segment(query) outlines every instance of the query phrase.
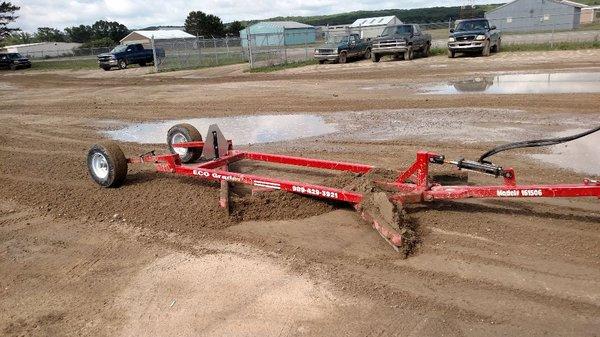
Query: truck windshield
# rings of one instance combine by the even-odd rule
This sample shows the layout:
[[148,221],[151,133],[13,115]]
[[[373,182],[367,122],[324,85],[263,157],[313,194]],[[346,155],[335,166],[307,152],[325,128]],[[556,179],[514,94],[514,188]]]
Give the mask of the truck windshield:
[[126,50],[127,46],[125,45],[120,45],[118,46],[117,46],[111,50],[111,54],[112,53],[122,52]]
[[408,25],[402,25],[404,26],[389,27],[385,28],[381,35],[382,36],[384,36],[396,34],[408,34],[412,33],[412,26]]
[[474,21],[463,21],[458,23],[456,28],[455,31],[471,31],[484,30],[488,28],[489,27],[488,22],[487,20],[476,20]]
[[338,35],[338,36],[329,35],[327,39],[327,43],[333,43],[337,44],[342,43],[348,43],[349,37],[350,36],[342,36]]
[[12,53],[8,54],[8,57],[13,60],[19,59],[22,58],[22,55],[18,53]]

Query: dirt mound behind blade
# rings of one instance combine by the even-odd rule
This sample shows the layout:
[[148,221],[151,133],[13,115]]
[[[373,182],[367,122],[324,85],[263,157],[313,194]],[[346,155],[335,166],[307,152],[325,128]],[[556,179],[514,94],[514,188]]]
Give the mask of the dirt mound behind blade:
[[406,256],[410,255],[416,246],[420,241],[416,222],[409,218],[402,206],[391,202],[388,197],[388,194],[374,184],[375,181],[394,181],[398,175],[398,171],[376,168],[365,174],[344,173],[332,178],[327,179],[324,183],[326,185],[362,193],[364,197],[362,202],[360,208],[368,213],[381,223],[385,223],[389,227],[395,230],[403,236],[403,244],[399,248],[400,252]]
[[322,214],[343,206],[338,204],[281,191],[274,191],[272,192],[265,192],[254,195],[243,196],[233,195],[231,199],[231,216],[237,221],[264,220],[280,220],[304,218]]

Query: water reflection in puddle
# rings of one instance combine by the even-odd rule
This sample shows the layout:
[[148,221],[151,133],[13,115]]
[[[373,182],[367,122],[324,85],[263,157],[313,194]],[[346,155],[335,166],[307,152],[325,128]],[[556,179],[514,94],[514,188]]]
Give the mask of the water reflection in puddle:
[[513,74],[477,77],[472,79],[453,82],[448,84],[432,86],[424,89],[426,94],[461,94],[474,93],[497,94],[529,94],[552,93],[595,93],[600,92],[600,72],[590,72],[586,73],[577,73]]
[[291,140],[300,138],[311,137],[332,133],[336,131],[336,124],[326,123],[322,117],[313,115],[295,114],[293,115],[278,115],[244,116],[217,118],[201,118],[182,120],[176,120],[152,123],[134,124],[118,130],[102,131],[107,137],[121,141],[144,143],[165,143],[168,129],[177,123],[189,123],[196,127],[204,137],[209,125],[216,123],[228,139],[232,139],[235,144],[249,144]]
[[[558,166],[576,171],[582,173],[596,175],[600,176],[600,132],[595,133],[573,141],[549,147],[549,153],[537,154],[531,155],[536,159]],[[560,133],[556,136],[560,137],[569,136],[586,130],[572,130]]]

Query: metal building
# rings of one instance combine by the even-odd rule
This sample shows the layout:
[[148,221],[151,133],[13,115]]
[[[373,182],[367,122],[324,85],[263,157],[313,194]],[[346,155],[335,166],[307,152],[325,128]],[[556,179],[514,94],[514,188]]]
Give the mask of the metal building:
[[395,16],[386,16],[384,17],[378,17],[364,18],[358,19],[353,23],[349,26],[350,32],[360,34],[361,38],[372,38],[376,37],[381,34],[386,27],[401,24],[403,23]]
[[82,45],[79,43],[55,42],[40,42],[38,43],[31,43],[27,44],[11,45],[3,47],[0,47],[0,52],[19,53],[30,58],[44,58],[66,56],[71,56],[76,48],[78,48]]
[[240,37],[242,42],[242,46],[247,46],[248,35],[251,35],[252,46],[280,46],[301,45],[314,43],[316,38],[316,31],[314,26],[291,21],[267,21],[254,24],[240,31]]
[[581,19],[581,10],[588,6],[574,2],[565,0],[517,0],[506,4],[486,13],[485,16],[489,21],[499,29],[503,31],[517,31],[521,32],[540,31],[567,30],[575,29],[579,26]]

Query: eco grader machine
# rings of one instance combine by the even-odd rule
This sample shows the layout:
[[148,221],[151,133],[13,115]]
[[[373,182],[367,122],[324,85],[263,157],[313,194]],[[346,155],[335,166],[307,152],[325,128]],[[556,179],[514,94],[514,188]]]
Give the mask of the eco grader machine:
[[[397,251],[407,254],[415,242],[411,228],[404,223],[403,206],[410,203],[425,203],[447,200],[474,198],[548,198],[571,197],[600,197],[600,181],[588,178],[579,184],[531,185],[518,185],[514,169],[496,165],[486,159],[499,152],[512,149],[553,145],[573,140],[600,131],[600,127],[569,137],[519,142],[500,146],[485,153],[476,161],[462,159],[454,161],[448,160],[441,154],[423,151],[417,152],[416,161],[406,169],[399,172],[394,180],[372,180],[369,187],[359,191],[229,171],[231,163],[246,160],[353,173],[357,179],[376,171],[374,166],[361,164],[234,150],[232,142],[224,137],[217,125],[210,125],[205,142],[196,128],[188,124],[177,124],[167,132],[167,143],[171,153],[156,155],[153,151],[140,156],[127,158],[116,142],[111,141],[97,144],[90,149],[87,156],[87,165],[92,179],[101,186],[111,188],[121,186],[125,180],[129,164],[153,163],[159,172],[176,174],[221,182],[220,206],[229,209],[229,184],[245,184],[261,190],[279,190],[316,198],[336,201],[349,204]],[[447,186],[430,180],[430,165],[452,165],[459,169],[490,175],[503,180],[502,184],[487,186],[459,185]]]

